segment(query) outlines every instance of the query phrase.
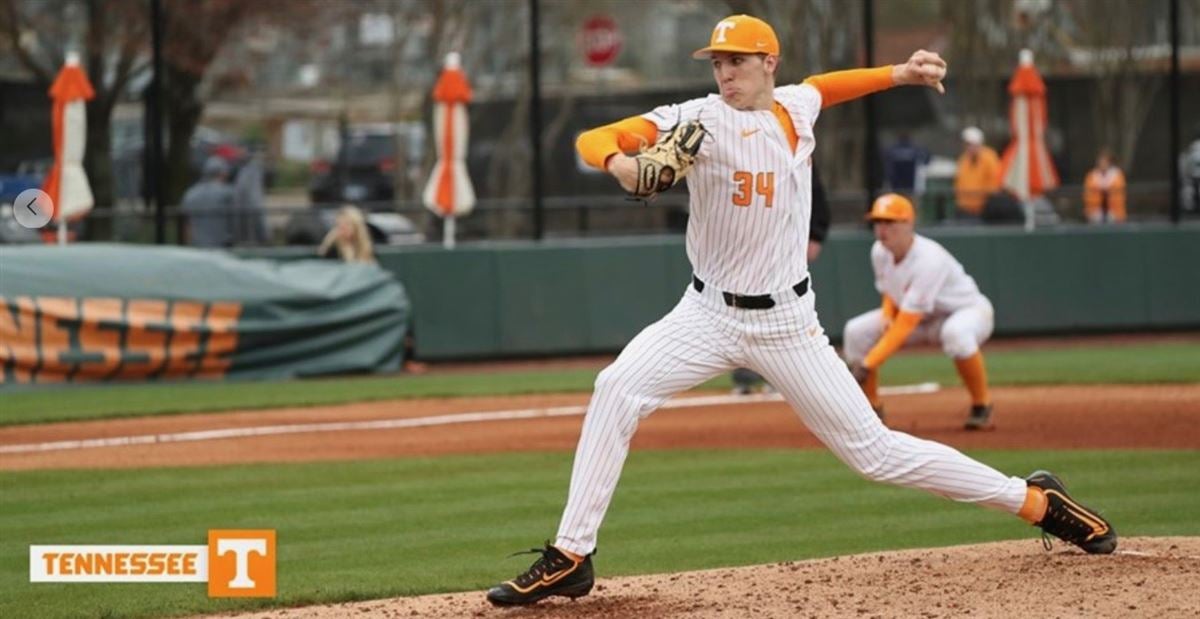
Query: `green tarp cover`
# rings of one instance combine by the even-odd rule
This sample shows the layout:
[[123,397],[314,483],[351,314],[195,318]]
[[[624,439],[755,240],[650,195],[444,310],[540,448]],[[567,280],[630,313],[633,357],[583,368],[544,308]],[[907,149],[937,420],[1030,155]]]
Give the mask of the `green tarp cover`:
[[278,378],[354,372],[392,371],[399,368],[411,308],[403,286],[388,272],[372,264],[348,264],[324,260],[279,262],[238,258],[225,252],[182,248],[108,244],[83,244],[67,246],[0,246],[0,381],[7,384],[108,380],[140,380],[202,378]]

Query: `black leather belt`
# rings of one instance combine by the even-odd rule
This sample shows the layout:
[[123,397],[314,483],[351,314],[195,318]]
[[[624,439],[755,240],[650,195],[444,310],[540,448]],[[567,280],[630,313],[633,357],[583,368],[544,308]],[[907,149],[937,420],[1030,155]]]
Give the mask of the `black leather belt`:
[[[727,306],[745,309],[770,309],[776,305],[775,299],[770,295],[742,295],[726,292],[721,292]],[[802,297],[807,293],[809,286],[809,278],[806,278],[791,288],[798,297]],[[696,291],[702,293],[706,284],[693,274],[692,283]]]

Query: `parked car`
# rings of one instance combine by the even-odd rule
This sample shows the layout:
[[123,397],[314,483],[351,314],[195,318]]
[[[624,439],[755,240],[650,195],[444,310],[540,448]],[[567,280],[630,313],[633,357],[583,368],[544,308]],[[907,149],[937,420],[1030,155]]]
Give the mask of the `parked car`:
[[47,159],[38,159],[18,163],[16,170],[10,173],[0,173],[0,202],[10,203],[23,191],[33,188],[40,188],[45,178],[53,164],[53,160]]
[[[116,198],[121,199],[136,199],[141,197],[143,191],[144,141],[139,120],[139,124],[115,124],[111,151]],[[210,156],[220,156],[230,165],[231,177],[252,156],[250,147],[234,138],[212,128],[197,126],[189,142],[189,166],[193,179],[198,179],[205,162]],[[269,159],[264,166],[264,183],[267,188],[272,187],[275,177],[275,167]],[[166,146],[164,137],[164,159]]]
[[0,199],[0,244],[39,243],[43,242],[38,230],[26,228],[19,223],[13,213],[13,204],[11,199]]
[[389,202],[393,200],[397,157],[397,131],[392,125],[365,125],[350,128],[333,161],[319,160],[312,164],[309,190],[312,203],[317,204],[340,202],[362,203],[367,202]]

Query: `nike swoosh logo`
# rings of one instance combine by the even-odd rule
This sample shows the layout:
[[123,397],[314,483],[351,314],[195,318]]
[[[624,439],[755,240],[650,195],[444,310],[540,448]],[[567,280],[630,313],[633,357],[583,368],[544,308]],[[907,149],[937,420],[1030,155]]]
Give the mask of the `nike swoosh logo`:
[[814,326],[814,328],[810,328],[808,331],[808,336],[813,337],[817,334],[817,330]]
[[523,588],[517,585],[515,581],[509,581],[508,583],[515,590],[521,593],[527,593],[535,589],[553,584],[574,572],[578,566],[577,564],[551,575],[543,574],[540,580],[530,584],[529,587]]
[[756,128],[754,129],[742,130],[740,135],[744,138],[749,137],[761,130]]
[[559,572],[553,575],[543,575],[541,579],[541,584],[545,585],[549,585],[554,583],[573,572],[575,568],[573,567]]

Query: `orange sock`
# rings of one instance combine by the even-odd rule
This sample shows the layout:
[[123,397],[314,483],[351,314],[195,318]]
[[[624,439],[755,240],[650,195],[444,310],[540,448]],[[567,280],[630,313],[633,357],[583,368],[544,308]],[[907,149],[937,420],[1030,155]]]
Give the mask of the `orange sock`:
[[568,558],[577,563],[583,560],[585,558],[578,555],[561,547],[555,546],[556,550],[557,549]]
[[879,380],[879,370],[877,368],[869,371],[867,379],[863,384],[864,393],[868,399],[872,407],[877,409],[881,405],[878,392],[879,388],[878,384]]
[[977,351],[973,356],[963,359],[954,359],[956,368],[970,394],[973,405],[986,405],[991,403],[988,387],[986,371],[981,351]]
[[1016,515],[1031,524],[1036,524],[1042,520],[1048,506],[1048,501],[1041,489],[1028,485],[1025,501]]

